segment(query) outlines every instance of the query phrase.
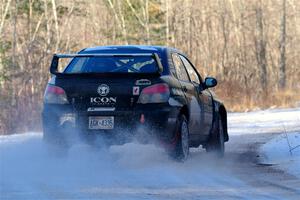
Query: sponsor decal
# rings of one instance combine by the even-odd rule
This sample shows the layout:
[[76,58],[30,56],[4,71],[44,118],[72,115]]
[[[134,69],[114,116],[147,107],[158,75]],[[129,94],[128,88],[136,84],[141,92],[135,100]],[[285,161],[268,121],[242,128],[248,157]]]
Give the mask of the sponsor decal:
[[90,103],[93,105],[115,105],[117,101],[117,97],[91,97],[90,99]]
[[109,92],[110,91],[109,86],[105,84],[101,84],[98,88],[97,91],[100,96],[106,96]]
[[147,79],[138,79],[140,80],[136,80],[135,85],[151,85],[151,81]]
[[140,87],[138,86],[134,86],[133,89],[133,95],[139,95],[140,93]]

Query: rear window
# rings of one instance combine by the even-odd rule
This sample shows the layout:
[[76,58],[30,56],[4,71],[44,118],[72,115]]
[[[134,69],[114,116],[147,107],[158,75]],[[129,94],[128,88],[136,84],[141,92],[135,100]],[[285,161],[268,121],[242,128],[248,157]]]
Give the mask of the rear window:
[[158,71],[158,67],[156,62],[154,58],[150,56],[118,56],[120,57],[114,56],[109,56],[105,57],[101,56],[102,57],[76,57],[73,59],[71,61],[65,69],[63,73],[154,73]]

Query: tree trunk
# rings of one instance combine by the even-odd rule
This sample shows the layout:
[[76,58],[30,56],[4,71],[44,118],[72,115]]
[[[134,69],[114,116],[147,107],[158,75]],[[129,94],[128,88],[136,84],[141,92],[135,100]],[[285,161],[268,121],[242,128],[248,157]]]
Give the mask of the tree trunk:
[[169,8],[170,4],[169,6],[169,0],[165,0],[166,8],[165,20],[166,30],[166,40],[165,42],[168,47],[169,44],[169,12],[170,6]]
[[56,39],[55,52],[57,52],[59,48],[60,38],[59,30],[58,21],[57,13],[56,8],[56,4],[55,0],[52,0],[52,6],[53,14],[55,25],[56,35]]
[[280,52],[279,71],[279,87],[282,91],[285,88],[286,84],[286,0],[282,0],[282,12],[280,30],[281,30],[280,37],[280,45],[279,43]]
[[267,71],[266,52],[266,43],[264,35],[263,16],[262,7],[260,2],[259,8],[258,6],[256,9],[256,14],[257,34],[255,42],[256,50],[256,57],[258,65],[258,66],[260,69],[260,81],[263,94],[266,94],[267,92]]

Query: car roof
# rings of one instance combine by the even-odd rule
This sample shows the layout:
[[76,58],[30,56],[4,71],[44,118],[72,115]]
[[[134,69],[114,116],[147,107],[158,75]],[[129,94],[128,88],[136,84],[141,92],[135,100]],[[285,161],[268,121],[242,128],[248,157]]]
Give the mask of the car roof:
[[181,52],[176,49],[165,46],[161,46],[143,45],[112,45],[110,46],[98,46],[86,48],[78,52],[81,53],[147,53],[162,53],[167,51],[170,50],[177,52]]

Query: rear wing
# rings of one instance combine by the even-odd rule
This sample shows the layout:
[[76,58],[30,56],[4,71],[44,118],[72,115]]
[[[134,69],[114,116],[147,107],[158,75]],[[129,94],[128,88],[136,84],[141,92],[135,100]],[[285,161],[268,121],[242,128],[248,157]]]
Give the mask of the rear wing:
[[58,72],[58,66],[60,57],[61,58],[66,58],[85,57],[125,57],[146,56],[153,57],[157,64],[158,68],[158,72],[161,74],[163,71],[163,67],[161,63],[160,59],[157,53],[125,53],[121,54],[117,53],[117,54],[104,53],[102,54],[54,54],[52,60],[50,68],[50,73],[55,75],[62,74],[61,72]]

